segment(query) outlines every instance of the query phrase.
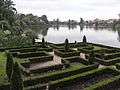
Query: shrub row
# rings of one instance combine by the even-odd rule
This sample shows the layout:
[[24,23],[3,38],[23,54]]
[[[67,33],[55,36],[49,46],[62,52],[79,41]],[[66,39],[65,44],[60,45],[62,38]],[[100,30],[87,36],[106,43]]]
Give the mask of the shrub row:
[[39,52],[34,52],[22,53],[17,53],[17,57],[20,58],[25,58],[34,57],[47,56],[47,54],[43,51]]
[[1,47],[0,50],[2,52],[6,50],[16,49],[27,48],[40,47],[42,46],[38,44],[39,45],[35,45],[25,46],[21,46],[17,47],[19,46],[13,47]]
[[113,65],[117,63],[120,63],[120,59],[118,58],[113,59],[109,60],[99,59],[101,58],[95,58],[94,61],[99,63],[103,65],[109,65],[107,66],[112,65]]
[[90,53],[94,50],[90,50],[82,48],[77,48],[77,50],[83,53]]
[[100,44],[91,43],[87,43],[87,44],[91,44],[92,45],[101,47],[110,49],[114,49],[118,51],[120,50],[120,48],[108,46]]
[[81,56],[75,56],[73,57],[69,57],[61,59],[62,63],[69,64],[73,62],[77,62],[82,63],[86,65],[90,65],[91,63],[89,61],[82,58],[79,57]]
[[98,68],[98,64],[92,64],[94,65],[89,65],[82,68],[76,69],[69,69],[59,72],[54,73],[49,75],[47,75],[40,77],[34,77],[29,80],[29,79],[24,82],[25,86],[34,85],[40,83],[49,83],[47,82],[55,80],[70,76],[80,73],[90,71],[88,70],[92,70]]
[[95,83],[97,84],[92,85],[89,87],[85,88],[85,90],[118,90],[119,87],[120,89],[120,75],[113,77],[109,79],[105,80],[101,82]]
[[74,50],[71,52],[63,52],[59,50],[63,50],[61,49],[56,50],[58,49],[54,50],[54,54],[58,55],[58,56],[66,58],[64,57],[66,57],[79,56],[80,54],[80,52],[78,51],[74,51]]
[[65,44],[63,43],[59,44],[50,44],[50,48],[51,47],[55,49],[63,49]]
[[101,68],[103,69],[98,69],[90,71],[80,74],[74,75],[70,77],[68,77],[54,81],[52,81],[49,83],[50,87],[50,89],[48,90],[52,90],[59,87],[65,87],[72,84],[76,82],[82,81],[86,81],[87,80],[94,77],[95,76],[100,75],[106,73],[112,73],[114,76],[120,74],[120,73],[112,69],[108,68],[103,68],[105,69]]
[[52,61],[53,60],[53,56],[51,55],[46,56],[36,57],[29,58],[29,60],[31,64],[35,63],[39,63],[38,62],[40,63],[43,62]]
[[[90,45],[80,42],[78,43],[69,43],[70,48],[74,48],[81,47],[89,46]],[[59,44],[51,44],[49,45],[55,49],[63,49],[65,44],[63,43]]]
[[40,84],[36,85],[27,87],[25,87],[25,90],[46,90],[47,84]]
[[119,57],[120,57],[120,52],[116,53],[113,53],[105,55],[104,56],[105,61],[106,60],[113,59]]

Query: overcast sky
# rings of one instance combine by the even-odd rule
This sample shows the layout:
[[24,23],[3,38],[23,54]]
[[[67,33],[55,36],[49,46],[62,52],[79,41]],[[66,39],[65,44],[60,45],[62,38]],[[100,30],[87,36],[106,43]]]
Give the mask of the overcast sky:
[[93,19],[98,18],[103,19],[114,18],[118,18],[118,13],[120,13],[120,0],[13,0],[16,5],[15,7],[16,7],[19,13],[25,13],[23,14],[32,13],[35,15],[36,15],[40,16],[44,14],[47,15],[49,20],[51,20],[55,18],[60,18],[62,20],[68,20],[69,18],[77,20],[79,20],[80,17],[82,17],[87,20],[88,19]]

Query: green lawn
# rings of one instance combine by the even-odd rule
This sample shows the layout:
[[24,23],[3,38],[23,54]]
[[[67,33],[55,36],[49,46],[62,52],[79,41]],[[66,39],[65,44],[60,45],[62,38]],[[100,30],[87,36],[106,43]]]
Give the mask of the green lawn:
[[1,52],[0,53],[0,86],[3,85],[4,85],[9,82],[8,81],[6,74],[6,57],[5,53]]

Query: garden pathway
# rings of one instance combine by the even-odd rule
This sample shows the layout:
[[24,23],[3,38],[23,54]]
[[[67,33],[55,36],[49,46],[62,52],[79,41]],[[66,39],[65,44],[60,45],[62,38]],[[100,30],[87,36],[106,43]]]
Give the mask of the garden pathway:
[[54,52],[52,52],[48,53],[54,56],[53,59],[53,61],[51,61],[40,63],[33,64],[30,66],[30,70],[33,70],[46,67],[46,66],[50,66],[54,65],[61,64],[61,58],[60,57],[55,55]]
[[[60,64],[61,64],[61,57],[58,56],[53,53],[55,52],[50,52],[48,53],[54,56],[53,59],[53,61],[51,61],[40,63],[33,64],[31,65],[29,70],[34,70],[42,68],[49,66]],[[84,59],[85,59],[85,54],[84,53],[80,53],[80,57]],[[74,50],[77,50],[77,48],[74,48]]]

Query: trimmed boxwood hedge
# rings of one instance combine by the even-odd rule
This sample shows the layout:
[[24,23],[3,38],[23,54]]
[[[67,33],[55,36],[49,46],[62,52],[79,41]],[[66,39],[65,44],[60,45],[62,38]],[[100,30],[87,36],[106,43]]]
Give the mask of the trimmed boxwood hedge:
[[31,64],[35,63],[39,63],[38,62],[40,63],[43,62],[52,61],[53,60],[53,56],[51,55],[46,56],[36,57],[29,58],[29,60]]
[[46,90],[46,88],[47,84],[41,84],[43,85],[39,84],[37,85],[26,87],[23,89],[28,90]]
[[63,49],[65,44],[63,43],[59,44],[50,44],[49,46],[55,49]]
[[55,80],[70,76],[85,72],[90,71],[88,70],[92,70],[98,68],[98,64],[91,64],[93,65],[89,65],[82,68],[76,69],[67,70],[62,72],[62,71],[58,73],[47,75],[43,76],[45,75],[42,76],[29,78],[31,79],[30,80],[28,79],[24,81],[24,85],[27,86],[34,85],[40,83],[49,83],[47,82]]
[[41,44],[36,44],[38,45],[32,45],[26,46],[22,46],[10,47],[0,47],[0,51],[2,52],[6,50],[16,49],[27,48],[40,47],[41,47]]
[[49,55],[45,53],[47,52],[41,51],[39,52],[33,52],[21,53],[17,53],[17,58],[26,58],[35,57],[45,56]]
[[92,45],[101,47],[110,49],[114,49],[118,51],[120,51],[120,48],[109,46],[100,44],[90,43],[87,42],[87,44],[91,44]]
[[113,77],[109,79],[105,80],[101,82],[99,82],[84,89],[85,90],[118,90],[119,87],[120,89],[120,75]]
[[120,57],[120,52],[116,53],[113,53],[105,55],[104,56],[105,61],[106,60],[113,59],[119,57]]
[[75,56],[73,57],[69,57],[61,59],[61,62],[65,64],[69,64],[73,62],[77,62],[82,63],[86,65],[90,65],[91,63],[86,59],[80,58],[80,56]]
[[44,48],[40,48],[35,47],[31,48],[25,48],[17,49],[13,49],[9,50],[15,58],[16,55],[17,57],[17,53],[23,53],[32,52],[36,52],[43,51],[52,52],[54,50],[50,47]]
[[80,54],[80,52],[79,51],[71,50],[71,52],[66,52],[61,50],[65,50],[63,49],[55,49],[54,51],[54,55],[55,54],[58,56],[65,58],[66,57],[79,56]]
[[52,90],[59,87],[64,87],[65,85],[65,87],[74,83],[75,82],[81,81],[84,80],[88,80],[88,79],[100,74],[109,73],[111,73],[115,76],[120,74],[120,72],[117,71],[113,69],[107,68],[100,68],[102,69],[97,69],[90,71],[80,74],[75,75],[61,79],[49,82],[49,87],[50,89],[48,90]]
[[120,58],[110,59],[112,60],[106,60],[98,58],[95,57],[94,61],[99,63],[103,65],[109,65],[107,66],[112,65],[113,65],[117,63],[120,63]]

